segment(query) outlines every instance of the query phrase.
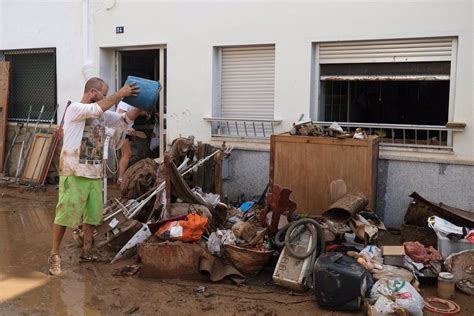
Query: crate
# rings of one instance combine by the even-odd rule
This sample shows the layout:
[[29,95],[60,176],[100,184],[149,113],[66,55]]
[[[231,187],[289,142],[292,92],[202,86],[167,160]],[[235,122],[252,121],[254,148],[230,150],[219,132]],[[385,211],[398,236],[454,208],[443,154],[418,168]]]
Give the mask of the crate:
[[378,167],[379,139],[375,136],[369,136],[367,140],[349,139],[341,139],[330,137],[296,136],[285,134],[271,135],[270,172],[270,189],[275,184],[292,189],[291,197],[297,204],[297,211],[302,214],[321,215],[332,203],[330,196],[330,183],[335,180],[342,179],[346,182],[348,192],[358,192],[363,194],[369,199],[368,210],[375,211],[376,201],[376,183]]
[[451,241],[449,238],[445,237],[438,233],[436,233],[437,237],[437,242],[438,246],[437,249],[441,254],[443,258],[444,259],[445,259],[451,254],[466,250],[474,250],[474,244],[464,239],[460,240],[456,242],[455,241]]

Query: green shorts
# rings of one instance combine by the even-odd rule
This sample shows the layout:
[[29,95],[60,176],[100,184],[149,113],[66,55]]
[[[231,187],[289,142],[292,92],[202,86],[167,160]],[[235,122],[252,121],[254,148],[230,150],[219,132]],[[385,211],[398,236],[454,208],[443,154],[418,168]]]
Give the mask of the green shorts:
[[83,223],[93,225],[99,225],[102,220],[103,203],[102,198],[102,179],[93,179],[84,177],[72,176],[60,176],[59,193],[58,203],[56,207],[56,211],[54,223],[61,226],[65,226],[74,228]]

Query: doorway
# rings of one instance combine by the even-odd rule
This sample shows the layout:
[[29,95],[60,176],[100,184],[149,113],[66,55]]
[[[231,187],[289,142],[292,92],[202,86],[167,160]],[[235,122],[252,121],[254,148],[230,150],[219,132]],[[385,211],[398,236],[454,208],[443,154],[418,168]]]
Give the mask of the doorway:
[[134,76],[156,81],[160,82],[161,86],[161,90],[159,98],[150,119],[146,119],[142,117],[136,120],[133,126],[135,130],[144,132],[147,136],[146,140],[135,137],[132,140],[132,156],[129,165],[130,165],[143,158],[148,157],[155,158],[162,157],[166,148],[166,109],[167,105],[166,98],[167,93],[166,74],[166,47],[158,47],[153,49],[126,49],[116,51],[116,59],[115,76],[117,89],[123,86],[128,76]]

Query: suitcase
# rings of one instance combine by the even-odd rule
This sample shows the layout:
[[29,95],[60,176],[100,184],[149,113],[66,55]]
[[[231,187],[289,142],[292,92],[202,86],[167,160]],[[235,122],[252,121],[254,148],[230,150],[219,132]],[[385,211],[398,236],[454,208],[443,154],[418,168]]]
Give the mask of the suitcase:
[[359,310],[363,300],[369,292],[372,286],[373,282],[371,274],[354,259],[341,253],[335,252],[331,253],[323,253],[317,260],[314,268],[315,290],[316,301],[322,308],[334,310]]

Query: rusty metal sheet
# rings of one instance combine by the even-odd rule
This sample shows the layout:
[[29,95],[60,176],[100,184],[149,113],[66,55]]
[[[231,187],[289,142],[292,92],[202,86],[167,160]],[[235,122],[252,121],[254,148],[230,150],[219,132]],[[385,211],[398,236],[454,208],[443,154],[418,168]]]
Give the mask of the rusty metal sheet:
[[426,227],[417,226],[405,224],[401,224],[401,242],[412,241],[420,241],[423,245],[437,247],[437,239],[436,234],[433,229]]
[[425,199],[416,192],[414,192],[409,196],[413,198],[413,200],[409,206],[405,215],[404,220],[406,224],[424,227],[427,227],[427,222],[428,218],[434,215],[438,216],[453,223],[454,225],[463,226],[474,227],[474,213],[466,211],[446,205],[442,203],[436,204]]
[[368,203],[368,199],[364,196],[356,194],[346,194],[331,205],[322,215],[324,219],[330,220],[336,223],[344,223],[348,221],[357,213],[363,211],[367,207]]

